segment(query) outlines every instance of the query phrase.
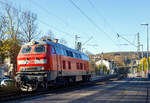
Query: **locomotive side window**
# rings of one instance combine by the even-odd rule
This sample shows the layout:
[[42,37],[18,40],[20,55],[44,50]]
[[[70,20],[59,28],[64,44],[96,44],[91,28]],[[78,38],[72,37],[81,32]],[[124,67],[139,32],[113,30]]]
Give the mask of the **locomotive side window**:
[[56,47],[55,46],[56,54],[59,54],[59,49]]
[[82,58],[80,54],[79,53],[75,53],[75,58],[77,58],[81,59]]
[[71,63],[72,62],[68,61],[68,69],[71,69]]
[[62,53],[61,54],[61,49],[57,47],[56,48],[56,54],[61,55]]
[[83,64],[81,62],[80,64],[80,68],[82,71],[83,67]]
[[66,52],[67,56],[69,56],[69,51],[67,49]]
[[45,46],[41,45],[40,46],[36,46],[34,49],[34,52],[38,53],[42,53],[46,51],[45,48]]
[[53,46],[51,49],[52,50],[52,54],[56,54],[55,49]]
[[66,51],[67,56],[73,57],[73,53],[71,51],[67,50]]
[[64,57],[65,56],[67,56],[66,50],[62,49]]
[[75,57],[78,58],[78,54],[76,53],[75,52]]
[[66,63],[63,59],[63,69],[66,69]]
[[70,50],[70,57],[73,57],[73,54]]
[[79,53],[79,57],[81,60],[81,55]]
[[86,64],[84,64],[84,70],[86,70]]
[[30,53],[32,48],[29,46],[25,47],[24,47],[21,52],[22,53]]
[[79,63],[76,63],[77,69],[80,69]]

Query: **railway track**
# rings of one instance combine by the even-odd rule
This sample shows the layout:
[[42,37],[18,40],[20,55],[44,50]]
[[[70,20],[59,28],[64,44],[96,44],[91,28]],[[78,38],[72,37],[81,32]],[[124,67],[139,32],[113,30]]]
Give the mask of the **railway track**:
[[59,91],[59,92],[62,91],[62,92],[65,91],[72,89],[76,89],[83,88],[94,85],[98,85],[96,83],[101,81],[106,82],[116,80],[122,78],[121,76],[116,76],[118,77],[108,78],[104,79],[104,78],[97,80],[96,80],[89,82],[79,82],[73,85],[68,86],[64,87],[51,88],[48,90],[40,90],[32,92],[23,92],[19,91],[13,92],[9,94],[6,94],[0,95],[0,102],[4,102],[14,100],[25,98],[30,97],[36,96],[44,94],[55,93]]

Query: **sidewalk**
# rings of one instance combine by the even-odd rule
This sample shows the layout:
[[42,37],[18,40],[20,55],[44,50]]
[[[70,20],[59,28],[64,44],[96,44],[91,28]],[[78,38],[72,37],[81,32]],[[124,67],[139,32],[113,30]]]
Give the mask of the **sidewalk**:
[[101,80],[104,81],[102,80],[107,80],[111,78],[117,77],[119,75],[115,74],[110,74],[112,75],[94,75],[91,77],[91,81]]

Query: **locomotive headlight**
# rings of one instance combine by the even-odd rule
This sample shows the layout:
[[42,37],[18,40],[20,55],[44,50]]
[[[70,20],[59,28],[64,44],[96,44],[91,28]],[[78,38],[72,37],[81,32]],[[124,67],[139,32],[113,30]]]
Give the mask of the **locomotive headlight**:
[[41,71],[45,69],[42,65],[41,67],[38,67],[37,70]]
[[44,70],[46,68],[42,67],[41,66],[41,70]]

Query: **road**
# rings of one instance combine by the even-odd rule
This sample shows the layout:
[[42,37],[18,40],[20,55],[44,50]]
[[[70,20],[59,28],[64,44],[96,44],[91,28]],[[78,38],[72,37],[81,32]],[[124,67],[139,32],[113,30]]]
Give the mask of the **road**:
[[88,87],[79,88],[70,90],[62,91],[56,93],[52,93],[34,97],[22,99],[14,101],[9,102],[12,103],[148,103],[150,102],[149,97],[150,99],[150,95],[148,95],[150,91],[150,81],[146,81],[146,79],[138,78],[128,78],[126,79],[114,81],[101,82],[97,82],[96,84],[88,86]]

